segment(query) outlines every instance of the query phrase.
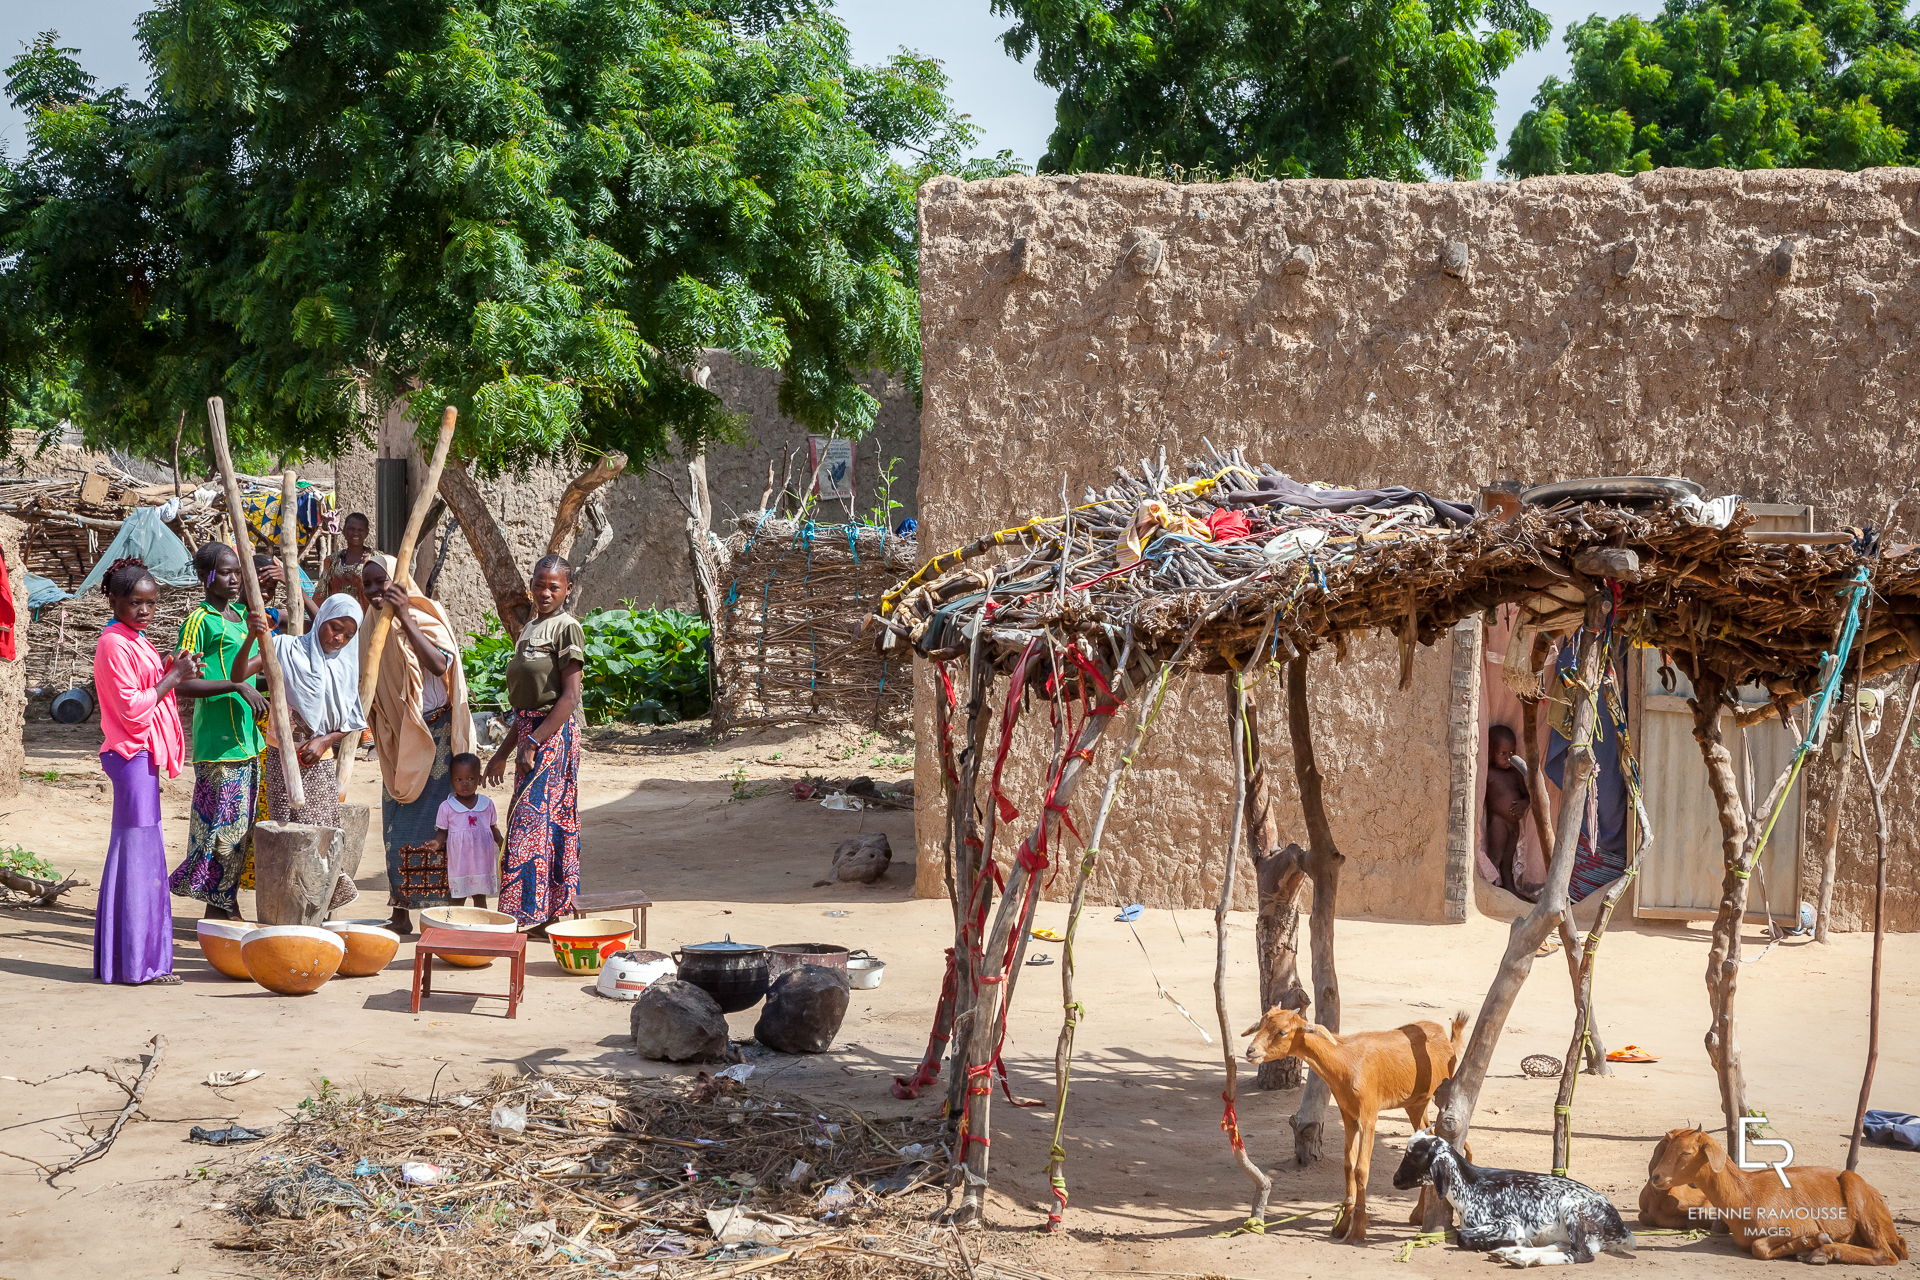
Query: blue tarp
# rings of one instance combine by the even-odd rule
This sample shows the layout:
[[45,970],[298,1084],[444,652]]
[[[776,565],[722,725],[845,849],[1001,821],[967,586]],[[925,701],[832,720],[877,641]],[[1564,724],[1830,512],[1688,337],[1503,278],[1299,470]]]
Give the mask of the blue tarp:
[[160,507],[145,506],[133,509],[123,522],[113,541],[103,553],[87,577],[75,590],[74,594],[83,596],[98,589],[107,569],[117,560],[130,556],[142,559],[158,582],[170,586],[195,586],[196,582],[190,554],[178,536],[162,521]]

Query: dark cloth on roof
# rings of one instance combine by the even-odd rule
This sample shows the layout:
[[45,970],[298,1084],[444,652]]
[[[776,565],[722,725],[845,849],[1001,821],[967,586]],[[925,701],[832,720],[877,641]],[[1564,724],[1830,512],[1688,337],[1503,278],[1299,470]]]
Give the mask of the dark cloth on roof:
[[1221,496],[1223,501],[1232,506],[1275,505],[1341,512],[1359,508],[1391,508],[1415,503],[1425,505],[1444,523],[1455,526],[1469,524],[1474,516],[1471,508],[1401,486],[1393,486],[1371,489],[1317,489],[1283,475],[1269,475],[1260,478],[1255,488],[1225,491]]

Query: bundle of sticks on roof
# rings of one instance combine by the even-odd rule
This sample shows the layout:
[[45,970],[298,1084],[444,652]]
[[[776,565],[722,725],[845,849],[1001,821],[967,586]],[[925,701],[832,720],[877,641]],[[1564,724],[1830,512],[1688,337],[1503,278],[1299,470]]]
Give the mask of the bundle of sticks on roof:
[[904,727],[911,717],[911,683],[904,676],[902,656],[878,653],[861,630],[878,594],[914,565],[915,543],[874,525],[816,524],[762,512],[740,516],[738,529],[727,541],[726,586],[720,627],[714,638],[716,723],[723,727],[788,720],[847,722],[874,727]]
[[[27,527],[21,543],[27,569],[69,590],[85,578],[117,533],[128,513],[137,506],[159,506],[175,496],[171,485],[149,486],[109,463],[102,461],[55,476],[36,478],[0,478],[0,512],[22,521]],[[190,490],[181,499],[179,525],[196,544],[218,536],[225,504],[197,501]]]
[[[1578,627],[1586,597],[1601,590],[1615,595],[1617,625],[1630,639],[1662,649],[1687,672],[1715,671],[1733,684],[1763,684],[1783,710],[1817,688],[1858,573],[1874,588],[1863,635],[1863,678],[1920,658],[1920,557],[1910,548],[1881,548],[1869,537],[1794,542],[1756,539],[1746,532],[1755,518],[1742,507],[1720,528],[1672,501],[1637,507],[1587,502],[1483,513],[1449,524],[1449,506],[1418,495],[1396,504],[1332,512],[1270,499],[1294,482],[1236,452],[1202,457],[1179,474],[1147,461],[1071,511],[987,535],[927,564],[882,600],[882,651],[906,646],[930,659],[954,658],[974,646],[1007,671],[1031,645],[1077,646],[1090,664],[1112,673],[1124,652],[1135,677],[1178,655],[1202,669],[1218,671],[1332,646],[1343,655],[1355,634],[1387,633],[1401,644],[1403,682],[1410,677],[1412,653],[1463,620],[1507,603],[1524,606],[1523,623],[1546,635]],[[1028,663],[1032,678],[1045,678],[1049,663]]]

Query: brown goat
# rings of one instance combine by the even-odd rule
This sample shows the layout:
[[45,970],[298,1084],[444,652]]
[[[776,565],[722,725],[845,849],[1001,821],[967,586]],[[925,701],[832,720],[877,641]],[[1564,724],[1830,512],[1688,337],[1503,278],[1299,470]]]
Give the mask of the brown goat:
[[1644,1184],[1639,1194],[1638,1219],[1646,1227],[1686,1230],[1708,1228],[1723,1234],[1726,1229],[1707,1208],[1707,1202],[1702,1192],[1690,1183],[1677,1183],[1664,1189],[1656,1188],[1651,1180],[1654,1173],[1666,1160],[1673,1139],[1670,1134],[1657,1143],[1648,1165],[1649,1181]]
[[[1253,1036],[1245,1055],[1254,1064],[1286,1057],[1298,1057],[1325,1081],[1341,1114],[1345,1138],[1345,1196],[1332,1234],[1350,1244],[1364,1243],[1369,1220],[1365,1204],[1377,1115],[1384,1109],[1404,1109],[1416,1133],[1424,1128],[1432,1096],[1452,1074],[1459,1057],[1467,1013],[1457,1013],[1450,1032],[1435,1022],[1415,1022],[1393,1030],[1336,1035],[1294,1011],[1276,1006],[1243,1035]],[[1420,1222],[1431,1188],[1424,1188],[1412,1221]]]
[[1771,1169],[1748,1172],[1735,1167],[1715,1138],[1698,1129],[1676,1129],[1665,1135],[1664,1156],[1650,1171],[1648,1187],[1664,1192],[1688,1183],[1699,1189],[1716,1218],[1724,1222],[1735,1242],[1753,1257],[1764,1260],[1798,1256],[1809,1262],[1893,1265],[1909,1256],[1882,1195],[1856,1173],[1815,1166],[1791,1165],[1785,1171],[1791,1187],[1782,1186],[1780,1176]]

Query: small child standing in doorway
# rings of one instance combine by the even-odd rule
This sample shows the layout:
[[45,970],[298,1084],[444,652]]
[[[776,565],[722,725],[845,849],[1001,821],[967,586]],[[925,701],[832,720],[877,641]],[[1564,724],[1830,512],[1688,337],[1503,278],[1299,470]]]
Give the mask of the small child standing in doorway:
[[440,805],[436,822],[438,843],[446,850],[448,893],[456,902],[471,898],[471,906],[486,907],[488,898],[499,893],[500,848],[504,842],[493,799],[479,793],[482,774],[481,760],[475,754],[463,753],[451,757],[450,768],[452,795]]

